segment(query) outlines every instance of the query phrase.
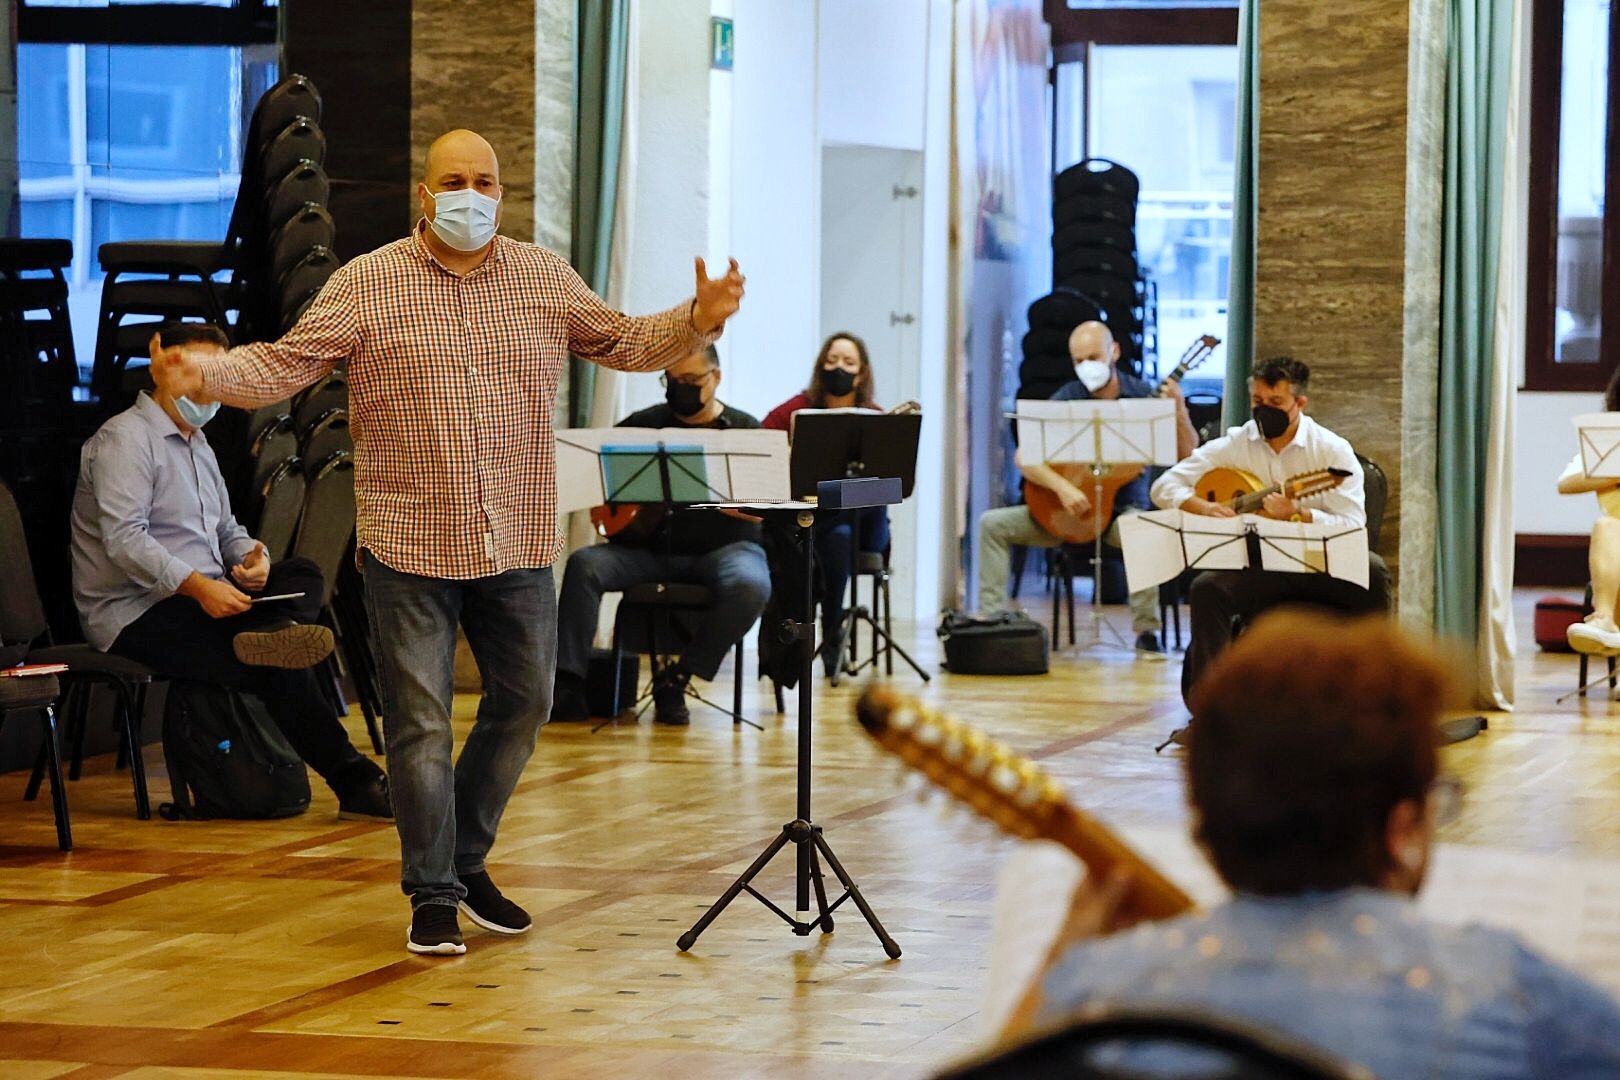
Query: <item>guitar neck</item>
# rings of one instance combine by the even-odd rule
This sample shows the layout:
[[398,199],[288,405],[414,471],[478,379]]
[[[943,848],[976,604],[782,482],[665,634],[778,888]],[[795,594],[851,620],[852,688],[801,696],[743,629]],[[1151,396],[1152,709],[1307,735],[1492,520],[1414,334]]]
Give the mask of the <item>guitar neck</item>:
[[1266,497],[1280,492],[1281,488],[1279,484],[1272,484],[1258,491],[1245,495],[1240,495],[1232,502],[1231,507],[1237,514],[1257,512],[1262,506]]
[[1066,847],[1085,864],[1090,872],[1100,876],[1121,865],[1128,867],[1131,875],[1130,904],[1134,913],[1151,920],[1171,917],[1185,913],[1194,907],[1194,902],[1187,894],[1129,847],[1114,833],[1079,810],[1066,805],[1058,809],[1050,828],[1050,838]]

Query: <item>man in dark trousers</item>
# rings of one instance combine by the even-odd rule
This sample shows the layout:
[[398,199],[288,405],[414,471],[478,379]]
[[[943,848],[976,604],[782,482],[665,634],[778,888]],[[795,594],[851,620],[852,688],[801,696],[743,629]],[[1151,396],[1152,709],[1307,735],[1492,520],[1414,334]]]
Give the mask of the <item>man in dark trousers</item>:
[[[677,509],[662,515],[659,507],[647,506],[615,541],[578,550],[567,561],[559,602],[557,679],[551,718],[555,721],[586,720],[585,679],[603,593],[661,581],[703,584],[716,598],[678,661],[656,671],[653,692],[656,722],[674,725],[689,723],[685,689],[692,678],[713,679],[728,652],[758,618],[770,596],[770,579],[758,521],[721,511]],[[722,403],[716,394],[722,378],[718,356],[711,346],[686,357],[665,372],[666,402],[640,410],[621,420],[619,426],[633,428],[760,428],[757,418]]]

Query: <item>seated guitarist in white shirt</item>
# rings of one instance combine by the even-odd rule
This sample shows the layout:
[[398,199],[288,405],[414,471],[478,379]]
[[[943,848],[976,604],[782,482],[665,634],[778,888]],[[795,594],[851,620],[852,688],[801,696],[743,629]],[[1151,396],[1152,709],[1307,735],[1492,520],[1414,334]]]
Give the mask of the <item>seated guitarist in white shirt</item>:
[[[1250,376],[1252,420],[1203,445],[1166,472],[1153,485],[1150,496],[1157,507],[1211,516],[1235,517],[1233,508],[1198,496],[1196,484],[1211,470],[1227,468],[1245,471],[1269,486],[1306,473],[1331,468],[1349,473],[1338,486],[1300,503],[1276,492],[1265,497],[1261,517],[1365,527],[1364,473],[1350,444],[1306,415],[1309,366],[1295,359],[1280,357],[1259,362]],[[1182,689],[1185,700],[1201,674],[1232,640],[1236,618],[1247,622],[1264,610],[1282,604],[1315,604],[1352,612],[1387,610],[1391,600],[1388,568],[1376,553],[1370,553],[1369,589],[1323,574],[1305,574],[1254,570],[1203,572],[1190,588],[1191,638],[1183,666]]]

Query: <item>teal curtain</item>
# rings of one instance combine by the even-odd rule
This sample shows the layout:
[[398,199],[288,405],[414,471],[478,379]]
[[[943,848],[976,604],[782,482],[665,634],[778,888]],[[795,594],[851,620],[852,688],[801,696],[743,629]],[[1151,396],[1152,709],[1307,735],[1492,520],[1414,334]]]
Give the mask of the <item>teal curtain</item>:
[[[608,287],[619,172],[627,60],[629,0],[577,0],[575,32],[574,188],[572,206],[572,264],[586,283],[601,296]],[[570,359],[569,410],[571,426],[585,426],[590,422],[596,367],[576,357]]]
[[1472,641],[1478,632],[1485,480],[1491,416],[1495,305],[1502,205],[1502,178],[1513,28],[1513,0],[1448,0],[1438,425],[1437,440],[1436,630],[1447,636]]
[[1238,35],[1239,65],[1237,88],[1235,168],[1226,350],[1225,400],[1224,413],[1227,427],[1245,423],[1250,413],[1247,377],[1253,364],[1259,137],[1259,0],[1241,0]]

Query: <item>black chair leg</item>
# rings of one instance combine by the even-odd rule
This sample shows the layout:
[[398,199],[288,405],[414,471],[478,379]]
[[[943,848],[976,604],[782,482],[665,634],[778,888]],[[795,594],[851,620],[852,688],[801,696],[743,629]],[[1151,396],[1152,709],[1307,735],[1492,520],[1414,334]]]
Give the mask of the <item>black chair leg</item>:
[[1580,688],[1577,694],[1582,697],[1587,696],[1589,654],[1581,653],[1579,657],[1578,685]]
[[882,621],[886,639],[884,648],[886,674],[890,676],[894,675],[894,651],[892,623],[892,598],[889,575],[886,570],[881,580],[881,593],[883,609]]
[[151,815],[143,753],[142,740],[147,692],[147,684],[142,683],[132,689],[126,686],[120,687],[121,710],[124,718],[124,738],[129,749],[129,761],[138,820],[149,820]]
[[71,827],[65,786],[61,763],[61,753],[56,716],[53,708],[48,706],[41,711],[44,741],[41,754],[46,760],[50,775],[53,808],[59,849],[65,852],[73,850]]
[[744,667],[743,642],[740,638],[735,646],[734,667],[733,710],[733,717],[734,725],[742,723],[743,673]]
[[619,716],[624,708],[621,699],[621,684],[620,673],[622,669],[623,650],[621,634],[617,619],[615,623],[612,644],[612,685],[610,714],[614,717]]

